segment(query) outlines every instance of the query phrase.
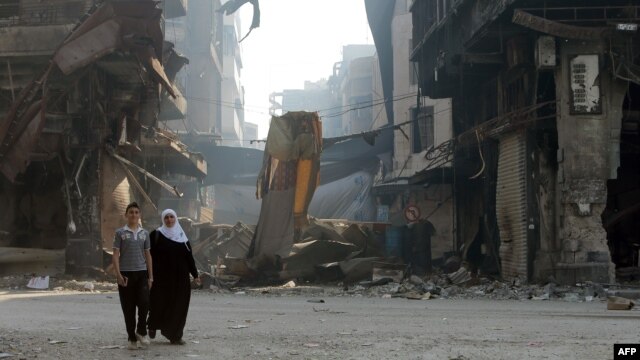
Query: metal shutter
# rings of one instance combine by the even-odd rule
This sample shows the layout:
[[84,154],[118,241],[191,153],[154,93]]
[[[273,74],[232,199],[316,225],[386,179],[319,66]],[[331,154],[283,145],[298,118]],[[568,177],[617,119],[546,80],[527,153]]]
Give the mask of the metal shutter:
[[496,200],[496,213],[500,236],[500,253],[502,268],[502,277],[507,278],[513,278],[517,276],[527,279],[527,216],[526,177],[526,139],[523,132],[515,132],[501,136],[499,147],[498,174]]

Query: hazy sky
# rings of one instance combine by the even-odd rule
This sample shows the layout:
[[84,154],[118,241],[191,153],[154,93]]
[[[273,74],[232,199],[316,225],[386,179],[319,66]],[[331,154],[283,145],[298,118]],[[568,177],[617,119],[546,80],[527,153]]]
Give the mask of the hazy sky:
[[[351,44],[374,44],[367,22],[364,0],[261,0],[261,25],[250,34],[241,44],[243,51],[243,65],[241,80],[245,88],[245,120],[259,124],[260,138],[267,137],[269,117],[268,113],[270,93],[287,89],[303,88],[305,79],[313,81],[331,76],[333,64],[341,60],[342,45]],[[243,37],[251,22],[252,7],[247,4],[241,10]]]

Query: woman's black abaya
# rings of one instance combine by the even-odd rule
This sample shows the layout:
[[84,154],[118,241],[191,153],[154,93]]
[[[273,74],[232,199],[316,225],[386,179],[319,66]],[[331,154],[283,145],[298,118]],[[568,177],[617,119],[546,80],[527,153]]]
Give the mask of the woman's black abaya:
[[191,250],[190,242],[182,243],[173,241],[165,237],[161,232],[156,230],[150,233],[154,280],[151,290],[150,299],[150,310],[148,323],[149,331],[160,330],[162,335],[173,342],[179,342],[182,338],[190,301],[191,285],[189,274],[196,278],[199,276]]

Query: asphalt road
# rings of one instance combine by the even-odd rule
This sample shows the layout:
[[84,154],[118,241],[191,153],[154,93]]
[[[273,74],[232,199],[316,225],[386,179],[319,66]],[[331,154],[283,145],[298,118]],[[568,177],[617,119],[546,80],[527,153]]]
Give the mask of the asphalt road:
[[[422,300],[345,297],[249,295],[219,295],[206,292],[194,292],[186,330],[186,346],[171,345],[159,336],[148,349],[132,351],[121,348],[104,348],[126,345],[126,336],[117,293],[36,293],[0,291],[0,352],[15,354],[11,359],[113,359],[120,358],[169,359],[492,359],[613,359],[613,343],[640,343],[640,311],[607,311],[605,302],[576,303],[553,301]],[[312,303],[307,300],[321,297],[326,303]]]

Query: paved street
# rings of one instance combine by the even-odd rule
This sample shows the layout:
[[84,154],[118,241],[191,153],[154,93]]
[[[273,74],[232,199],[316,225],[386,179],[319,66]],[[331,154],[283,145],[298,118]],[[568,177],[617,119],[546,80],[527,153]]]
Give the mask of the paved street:
[[321,297],[326,303],[310,303],[311,296],[286,296],[218,295],[205,292],[194,293],[185,336],[187,346],[173,346],[159,336],[147,350],[134,351],[105,348],[114,345],[125,345],[126,339],[117,293],[33,293],[0,291],[0,352],[19,354],[15,358],[62,359],[101,359],[122,358],[185,359],[190,358],[215,359],[472,359],[611,359],[613,342],[638,342],[640,313],[635,311],[617,312],[607,311],[604,302],[574,303],[559,301],[412,300],[351,297]]

